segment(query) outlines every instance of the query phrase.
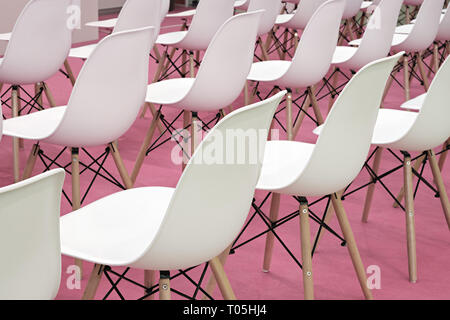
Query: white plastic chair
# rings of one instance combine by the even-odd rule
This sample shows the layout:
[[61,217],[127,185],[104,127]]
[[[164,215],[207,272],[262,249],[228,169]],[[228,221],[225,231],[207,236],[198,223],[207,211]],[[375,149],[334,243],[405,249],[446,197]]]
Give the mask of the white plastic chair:
[[327,81],[331,81],[332,89],[329,106],[330,108],[340,88],[344,87],[346,83],[339,84],[339,76],[342,72],[347,79],[348,77],[342,70],[348,69],[353,72],[357,71],[368,63],[387,56],[390,51],[395,29],[403,0],[382,0],[375,9],[369,19],[364,35],[359,41],[359,46],[337,46],[333,56],[332,63],[334,70]]
[[64,180],[64,169],[56,169],[24,181],[0,189],[0,251],[2,255],[2,262],[0,266],[0,300],[41,300],[54,299],[58,291],[61,278],[61,260],[59,223],[61,191]]
[[[313,288],[308,209],[308,203],[305,197],[330,195],[335,211],[339,218],[339,223],[344,235],[350,255],[362,289],[367,300],[372,298],[370,290],[367,286],[365,270],[362,263],[353,235],[340,199],[340,191],[348,185],[360,172],[368,153],[383,91],[389,74],[401,55],[401,54],[373,62],[360,70],[350,81],[336,101],[322,128],[321,134],[315,144],[292,141],[271,141],[267,143],[261,175],[257,185],[257,189],[272,192],[272,201],[281,194],[300,196],[300,214],[303,274],[305,299],[314,299]],[[270,266],[273,244],[273,233],[269,232],[267,236],[265,256],[263,270],[267,272]],[[278,216],[277,210],[271,210],[270,221],[276,221]],[[361,101],[367,102],[361,105]]]
[[317,83],[325,76],[329,69],[332,57],[337,43],[342,15],[344,9],[345,1],[341,0],[331,0],[319,7],[310,20],[303,33],[298,45],[292,61],[276,60],[265,61],[254,63],[247,78],[250,81],[269,83],[282,88],[287,88],[288,92],[286,105],[287,117],[287,132],[289,141],[294,139],[309,106],[308,102],[305,107],[305,112],[301,112],[296,124],[295,128],[293,128],[292,104],[296,102],[292,99],[292,89],[297,88],[307,88],[307,94],[313,106],[317,121],[320,125],[323,121],[312,87]]
[[[71,213],[61,218],[61,232],[62,254],[92,262],[96,264],[84,294],[83,299],[93,299],[105,266],[126,266],[140,269],[165,271],[189,268],[209,261],[222,293],[224,299],[236,299],[218,257],[232,243],[242,227],[248,214],[261,167],[261,161],[269,127],[275,110],[285,93],[281,93],[265,101],[242,108],[228,115],[214,127],[199,146],[184,171],[176,188],[158,187],[135,188],[114,194],[86,206],[75,213]],[[252,161],[250,156],[240,163],[236,163],[223,159],[209,164],[206,155],[211,149],[218,150],[225,158],[237,151],[247,155],[254,151],[257,161]],[[256,131],[255,139],[244,143],[241,151],[217,137],[226,139],[230,133],[238,130],[245,132]],[[160,299],[170,299],[170,284],[167,278],[163,276],[160,280]],[[240,184],[236,185],[235,177],[239,177]],[[109,225],[103,224],[106,218]],[[213,183],[216,187],[211,189]]]
[[[388,148],[402,151],[404,158],[404,187],[398,201],[405,195],[406,223],[410,282],[417,282],[417,269],[415,241],[413,181],[413,166],[410,152],[424,152],[418,159],[416,163],[420,166],[425,159],[425,154],[429,161],[449,230],[450,228],[450,205],[437,160],[433,149],[444,143],[450,136],[450,110],[444,102],[449,99],[448,85],[450,81],[450,62],[448,58],[435,76],[428,92],[424,98],[419,112],[389,109],[381,109],[376,124],[372,143],[379,147],[375,155],[374,174],[377,175],[383,149]],[[371,184],[367,192],[363,216],[363,221],[367,222],[375,185]]]
[[5,135],[30,140],[38,141],[32,148],[23,176],[27,178],[31,175],[36,158],[40,150],[39,141],[71,148],[72,156],[72,207],[75,211],[81,205],[79,178],[80,171],[79,148],[94,146],[108,145],[110,151],[114,158],[115,162],[126,188],[132,187],[115,142],[121,136],[125,133],[134,122],[145,97],[145,93],[148,80],[148,54],[153,44],[150,39],[154,39],[154,28],[149,27],[140,29],[116,33],[105,38],[100,42],[83,66],[69,100],[67,106],[57,107],[4,121],[3,131]]
[[[208,48],[195,78],[177,78],[156,82],[148,86],[146,101],[151,106],[158,105],[177,108],[192,112],[192,119],[191,130],[194,138],[198,123],[198,112],[216,112],[228,106],[238,98],[244,87],[253,59],[254,49],[259,23],[264,10],[245,13],[231,17],[220,27]],[[153,137],[156,125],[160,118],[160,111],[153,118],[153,119],[138,155],[132,175],[132,181],[135,181],[139,172]],[[185,127],[190,125],[185,122]]]
[[[20,115],[21,102],[20,93],[21,85],[36,84],[36,95],[30,105],[35,106],[34,101],[38,101],[44,91],[50,104],[54,106],[53,96],[44,81],[54,75],[63,64],[71,47],[71,31],[67,26],[68,16],[66,10],[71,0],[31,0],[23,9],[14,26],[4,57],[0,61],[0,84],[11,84],[11,101],[12,117]],[[19,139],[13,139],[13,152],[18,160],[19,148]],[[17,183],[19,179],[19,173],[14,170],[14,178]],[[16,169],[19,163],[15,163]],[[43,106],[39,105],[37,110]]]

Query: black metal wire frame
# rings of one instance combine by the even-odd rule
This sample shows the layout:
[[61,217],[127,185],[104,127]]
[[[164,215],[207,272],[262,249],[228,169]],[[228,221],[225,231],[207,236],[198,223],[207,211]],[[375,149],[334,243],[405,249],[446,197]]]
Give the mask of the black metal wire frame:
[[[161,60],[165,56],[169,64],[167,69],[163,70],[157,81],[161,81],[169,78],[172,74],[176,73],[183,78],[184,78],[190,74],[189,67],[186,72],[183,72],[182,69],[185,66],[189,66],[190,61],[187,58],[185,62],[178,63],[182,58],[184,54],[192,54],[193,52],[188,51],[184,49],[174,48],[175,52],[174,57],[170,57],[168,50],[172,48],[167,46],[162,55]],[[194,58],[193,61],[196,67],[200,66],[200,61]],[[155,58],[158,63],[160,61]],[[177,51],[179,53],[177,56]]]
[[[351,77],[349,76],[339,68],[335,68],[331,74],[327,77],[323,77],[323,84],[316,93],[317,99],[319,101],[329,96],[334,99],[337,95],[338,96],[351,79]],[[345,78],[344,82],[335,86],[331,85],[331,81],[336,74],[337,73],[341,75]],[[322,95],[319,94],[325,89],[328,91]],[[353,69],[351,72],[352,76],[356,73]]]
[[[127,189],[104,167],[104,165],[111,152],[109,145],[105,150],[100,156],[96,157],[89,153],[85,148],[80,148],[88,157],[90,162],[87,164],[79,160],[79,164],[84,168],[80,171],[80,175],[88,171],[94,173],[94,175],[90,182],[81,199],[81,204],[82,204],[92,188],[93,185],[97,178],[100,177],[123,190]],[[54,158],[51,158],[45,154],[44,150],[40,149],[39,148],[38,157],[45,167],[43,172],[49,171],[52,167],[56,167],[64,169],[66,173],[71,174],[70,168],[72,163],[61,164],[58,160],[64,153],[68,148],[64,147]],[[72,205],[71,199],[63,189],[62,191],[65,199]],[[97,169],[91,168],[96,164]]]
[[[256,199],[253,199],[252,203],[253,213],[246,223],[233,243],[230,253],[234,254],[236,250],[261,237],[272,231],[274,236],[299,268],[302,268],[302,265],[275,230],[279,227],[299,216],[299,209],[275,221],[271,221],[269,217],[263,212],[261,208],[265,204],[272,193],[268,193],[259,205],[256,204]],[[314,244],[312,250],[312,257],[316,250],[320,234],[324,229],[329,232],[341,241],[343,247],[346,243],[345,239],[324,222],[330,203],[330,196],[324,196],[309,204],[309,216],[311,220],[319,224],[319,228],[315,238]],[[238,243],[256,216],[260,217],[267,228],[244,241]],[[323,214],[321,218],[311,210],[311,207],[327,199],[327,203]],[[300,197],[293,197],[296,201],[300,202]]]
[[[33,96],[28,93],[22,86],[18,85],[12,85],[0,96],[1,104],[12,110],[12,106],[9,102],[13,99],[10,95],[7,99],[3,100],[8,93],[14,89],[18,90],[18,92],[22,91],[27,96],[28,100],[23,98],[22,95],[18,94],[19,101],[25,103],[19,110],[19,115],[24,113],[24,111],[28,106],[28,111],[24,114],[30,114],[33,109],[39,111],[45,108],[38,100],[42,97],[44,89],[42,85],[38,92]],[[4,115],[3,114],[3,119],[6,119]]]
[[283,54],[287,54],[290,59],[293,59],[293,54],[290,52],[292,48],[294,48],[293,40],[297,31],[286,28],[284,30],[279,36],[277,34],[278,30],[277,26],[270,32],[273,40],[267,51],[269,55],[275,52],[275,51],[279,52],[280,49]]
[[[390,149],[387,149],[390,154],[401,163],[397,166],[381,174],[377,175],[369,164],[370,159],[371,159],[379,148],[378,146],[372,153],[364,165],[363,169],[365,169],[369,174],[372,179],[368,182],[348,192],[348,190],[352,184],[349,185],[346,189],[343,196],[344,199],[349,196],[367,187],[372,184],[379,183],[383,188],[390,196],[402,210],[405,210],[404,206],[399,202],[397,198],[393,193],[386,185],[382,180],[386,177],[399,170],[403,167],[403,159],[395,153]],[[423,177],[423,174],[426,163],[429,160],[427,152],[424,152],[419,155],[411,160],[412,162],[415,161],[423,156],[424,160],[419,171],[418,171],[413,168],[412,169],[413,174],[418,178],[414,191],[414,198],[416,197],[419,187],[421,183],[428,187],[432,191],[434,192],[436,198],[440,197],[438,190],[428,181]],[[450,150],[450,146],[446,146],[448,147],[435,154],[438,155],[449,150]]]
[[[179,270],[168,278],[172,280],[182,276],[195,287],[193,294],[184,293],[171,287],[170,291],[188,300],[196,300],[199,294],[201,293],[210,300],[215,300],[202,286],[209,266],[209,262],[202,265],[195,266],[184,270]],[[108,299],[112,292],[116,292],[121,300],[125,300],[125,297],[119,289],[118,286],[121,281],[125,281],[143,289],[145,294],[136,300],[143,300],[159,292],[159,284],[148,287],[126,276],[130,269],[128,266],[122,273],[115,272],[110,266],[104,266],[103,272],[111,287],[106,293],[102,300]],[[189,271],[202,267],[202,271],[199,279],[197,282],[189,275]],[[111,275],[112,275],[118,278],[114,281],[111,276]]]
[[[152,143],[147,150],[146,155],[147,156],[153,151],[164,144],[172,140],[174,140],[181,149],[184,155],[188,158],[190,157],[189,153],[185,150],[179,140],[181,137],[186,143],[190,138],[189,136],[185,137],[181,134],[192,126],[189,124],[180,131],[180,130],[174,127],[174,123],[182,116],[185,111],[179,112],[173,120],[169,122],[166,118],[161,112],[162,106],[160,106],[156,115],[164,126],[164,130]],[[202,130],[206,132],[211,129],[211,124],[216,125],[222,117],[222,113],[218,112],[215,117],[207,122],[203,121],[199,116],[198,118],[202,125]],[[167,134],[165,133],[169,133],[169,137],[164,139],[162,138]],[[157,119],[154,120],[157,121]]]

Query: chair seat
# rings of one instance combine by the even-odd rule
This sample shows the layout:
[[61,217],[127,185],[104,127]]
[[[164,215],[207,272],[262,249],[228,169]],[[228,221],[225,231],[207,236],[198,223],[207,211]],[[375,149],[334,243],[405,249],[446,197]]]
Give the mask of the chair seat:
[[196,9],[192,9],[190,10],[186,10],[181,12],[175,13],[170,13],[166,15],[166,18],[185,18],[194,16],[196,13]]
[[340,64],[346,62],[352,58],[357,51],[358,49],[357,47],[339,46],[337,46],[332,59],[332,64]]
[[365,10],[369,8],[373,3],[372,1],[363,1],[361,5],[361,10]]
[[361,43],[362,39],[360,38],[358,39],[353,40],[348,43],[350,45],[348,46],[353,46],[358,47]]
[[268,141],[266,145],[262,169],[261,174],[256,189],[270,191],[277,191],[286,187],[293,183],[305,168],[316,145],[312,144],[294,141],[281,140],[279,141]]
[[163,105],[168,105],[175,104],[181,101],[188,93],[192,87],[195,81],[195,78],[178,78],[176,79],[171,79],[158,82],[149,85],[147,89],[146,101],[154,104]]
[[418,114],[419,113],[400,110],[390,109],[380,109],[377,119],[373,135],[372,142],[375,145],[389,147],[389,145],[394,143],[400,140],[407,133],[414,123]]
[[395,33],[400,34],[407,34],[411,33],[412,30],[414,26],[414,24],[404,24],[406,25],[402,25],[397,27],[396,26]]
[[293,18],[294,14],[281,14],[277,16],[275,24],[278,25],[284,24],[288,22]]
[[70,49],[69,56],[70,57],[84,59],[90,58],[89,57],[94,50],[96,48],[97,44],[90,44],[92,45],[88,45]]
[[60,218],[61,242],[61,250],[62,254],[99,264],[113,266],[124,266],[132,264],[144,254],[156,236],[162,222],[175,189],[162,187],[147,187],[126,190],[111,195],[83,207],[75,212],[68,214]]
[[404,34],[394,33],[392,43],[392,47],[400,45],[407,39],[409,35],[408,34]]
[[42,140],[50,136],[56,129],[60,123],[63,116],[66,110],[66,106],[62,106],[31,113],[30,114],[14,118],[4,120],[3,125],[3,134],[9,136],[32,140]]
[[251,69],[247,78],[248,80],[257,81],[262,81],[267,82],[274,81],[282,77],[287,71],[291,65],[291,61],[277,60],[272,60],[268,61],[257,62],[252,64]]
[[407,101],[401,105],[401,108],[405,109],[414,110],[419,110],[421,109],[424,102],[425,98],[427,94],[425,93],[423,94],[418,96],[414,98]]
[[157,44],[166,45],[166,46],[173,45],[180,43],[185,37],[187,33],[187,31],[179,31],[175,32],[171,32],[159,35],[156,41]]
[[13,33],[3,33],[1,34],[0,35],[0,41],[9,41],[11,37],[11,34]]
[[99,21],[95,21],[86,23],[85,25],[90,27],[109,28],[114,28],[117,22],[118,18],[111,18],[113,19],[108,19]]

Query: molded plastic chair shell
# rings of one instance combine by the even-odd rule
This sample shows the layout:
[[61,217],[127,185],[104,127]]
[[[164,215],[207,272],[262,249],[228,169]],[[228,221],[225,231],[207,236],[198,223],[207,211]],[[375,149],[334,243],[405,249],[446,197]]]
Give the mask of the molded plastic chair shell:
[[29,179],[0,189],[0,251],[2,255],[2,262],[0,266],[0,299],[17,300],[33,300],[54,299],[58,292],[61,276],[61,259],[59,222],[61,193],[65,174],[63,169],[57,169],[42,174]]
[[297,11],[293,14],[287,14],[279,15],[277,24],[281,25],[284,27],[298,30],[302,30],[306,28],[306,26],[318,8],[324,3],[329,0],[302,0],[298,5]]
[[[357,175],[360,171],[368,154],[380,104],[387,80],[393,68],[403,53],[376,61],[364,67],[352,78],[336,101],[322,128],[321,132],[316,144],[311,146],[310,156],[305,162],[303,169],[297,172],[284,168],[278,172],[270,171],[270,176],[279,181],[277,188],[274,183],[271,190],[279,193],[306,196],[321,196],[338,192],[348,185]],[[260,180],[257,187],[259,189],[265,185],[265,159]],[[277,162],[275,154],[275,159],[270,159],[270,163]],[[300,142],[286,142],[295,144]]]
[[[408,35],[401,35],[404,39],[397,44],[394,45],[392,49],[395,51],[418,52],[425,50],[430,47],[435,39],[438,32],[443,5],[445,0],[424,0],[421,6],[417,16],[416,22]],[[395,36],[394,41],[395,43]]]
[[436,40],[439,41],[450,41],[450,10],[447,10],[443,16],[443,17],[439,25],[438,33],[436,37]]
[[265,10],[261,18],[258,31],[259,36],[266,34],[271,31],[274,25],[278,15],[281,10],[282,6],[281,0],[250,0],[247,12],[251,12],[261,10]]
[[346,4],[343,15],[343,19],[347,19],[355,17],[361,9],[362,4],[363,0],[346,0]]
[[[145,269],[158,270],[184,269],[203,263],[220,254],[235,238],[241,229],[248,214],[254,193],[254,189],[261,169],[261,163],[268,130],[277,106],[287,92],[282,92],[264,101],[241,108],[222,119],[210,132],[200,144],[184,171],[175,189],[158,187],[136,188],[116,193],[86,206],[61,218],[62,253],[89,261],[113,266],[124,265]],[[209,162],[205,156],[213,149],[222,154],[217,161]],[[241,154],[235,152],[243,152],[246,157],[240,162],[235,161]],[[239,179],[240,183],[236,185],[235,180]],[[78,236],[82,229],[83,237]]]
[[67,23],[69,16],[66,11],[71,1],[69,0],[31,0],[24,8],[18,18],[14,27],[3,59],[0,65],[0,82],[17,85],[38,83],[46,80],[56,73],[63,64],[67,56],[71,46],[72,32]]

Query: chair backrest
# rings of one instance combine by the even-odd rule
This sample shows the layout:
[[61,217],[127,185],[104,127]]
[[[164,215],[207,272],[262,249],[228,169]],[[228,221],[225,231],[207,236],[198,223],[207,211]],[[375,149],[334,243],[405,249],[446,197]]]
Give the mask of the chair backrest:
[[450,10],[447,10],[444,15],[439,25],[438,32],[437,37],[436,35],[436,40],[441,41],[450,41]]
[[67,108],[59,125],[55,131],[47,140],[56,144],[74,147],[103,145],[114,141],[126,132],[135,120],[140,108],[144,102],[148,80],[149,52],[153,46],[154,32],[153,26],[139,29],[121,32],[110,35],[101,40],[83,66],[69,100]]
[[306,26],[318,8],[324,3],[329,0],[302,0],[298,5],[297,10],[291,20],[289,21],[288,26],[294,29],[302,30],[306,28]]
[[366,159],[370,147],[374,129],[382,97],[387,80],[393,68],[402,54],[398,54],[393,56],[370,63],[355,74],[339,96],[331,110],[325,122],[312,154],[305,168],[292,185],[287,188],[289,193],[305,196],[315,196],[331,194],[339,191],[346,187],[359,173]]
[[284,91],[264,101],[241,108],[225,117],[212,129],[199,146],[185,169],[173,195],[160,229],[147,251],[134,265],[151,266],[156,270],[163,268],[174,269],[191,267],[207,261],[221,253],[235,238],[243,226],[250,208],[256,184],[260,174],[265,145],[269,128],[275,111],[286,92]]
[[67,56],[71,46],[72,38],[72,32],[68,23],[69,17],[67,10],[71,0],[31,0],[24,8],[18,18],[14,27],[2,62],[0,66],[0,82],[12,84],[32,84],[46,80],[56,73],[63,63]]
[[361,7],[363,0],[346,0],[346,3],[343,15],[343,19],[347,19],[352,18],[358,14],[358,13],[361,9]]
[[217,31],[221,27],[223,23],[233,15],[234,11],[234,0],[201,0],[196,9],[196,13],[193,18],[186,35],[184,39],[179,43],[179,47],[190,50],[206,50]]
[[53,299],[58,292],[61,275],[61,258],[59,222],[61,193],[65,174],[63,169],[53,170],[32,178],[0,189],[0,251],[1,255],[0,274],[0,299],[17,300],[42,300]]
[[241,93],[250,70],[253,60],[255,44],[259,22],[264,10],[258,11],[239,14],[228,19],[217,32],[213,39],[204,56],[195,81],[190,91],[186,96],[179,104],[187,109],[197,111],[216,111],[230,105]]
[[424,102],[418,114],[415,122],[403,138],[399,140],[397,144],[402,146],[406,151],[426,151],[437,147],[445,142],[450,136],[450,107],[448,104],[450,97],[449,82],[450,84],[450,60],[448,57],[436,74],[426,95]]
[[422,51],[428,48],[432,44],[436,37],[439,27],[441,14],[444,3],[445,0],[424,0],[417,15],[416,21],[407,39],[399,46],[401,50],[410,51]]
[[159,33],[161,23],[163,18],[162,16],[163,0],[127,0],[122,9],[118,17],[117,23],[113,31],[113,33],[153,26],[155,29],[155,37],[157,37]]
[[266,34],[272,29],[274,25],[278,15],[280,12],[282,5],[281,0],[251,0],[247,11],[249,12],[261,10],[265,10],[261,18],[258,31],[258,35],[261,36]]
[[382,0],[380,4],[375,9],[370,17],[364,34],[361,40],[361,43],[355,55],[345,64],[352,69],[357,70],[364,66],[368,63],[387,56],[390,51],[393,37],[397,23],[400,10],[402,6],[403,0]]
[[277,82],[285,87],[292,88],[297,88],[310,86],[316,84],[325,76],[329,69],[339,36],[339,29],[345,4],[345,0],[330,0],[319,7],[310,20],[305,29],[301,37],[290,67],[283,77]]

